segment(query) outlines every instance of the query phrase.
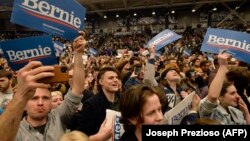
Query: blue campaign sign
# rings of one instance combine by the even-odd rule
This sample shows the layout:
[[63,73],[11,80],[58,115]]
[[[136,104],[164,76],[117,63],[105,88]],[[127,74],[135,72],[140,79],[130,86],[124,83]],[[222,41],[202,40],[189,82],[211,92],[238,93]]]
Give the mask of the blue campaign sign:
[[227,49],[227,52],[233,55],[233,57],[234,57],[244,62],[250,63],[250,34],[229,30],[220,29],[208,28],[200,51],[213,53],[217,54],[223,49]]
[[52,65],[57,64],[54,47],[52,41],[51,36],[41,36],[37,37],[34,37],[26,38],[15,40],[11,40],[0,42],[0,47],[2,48],[5,58],[7,59],[10,66],[14,71],[18,70],[24,66],[30,61],[41,61],[43,65]]
[[168,29],[165,30],[158,34],[149,41],[146,46],[147,48],[153,45],[157,46],[156,47],[156,50],[159,50],[165,46],[181,38],[181,36],[172,31]]
[[189,48],[185,48],[183,52],[183,55],[191,56],[192,55],[191,51],[192,52]]
[[89,53],[93,55],[97,55],[98,53],[98,51],[96,49],[92,48],[90,48],[89,51]]
[[55,53],[57,57],[61,56],[63,54],[64,44],[58,41],[54,41],[53,44],[54,42]]
[[11,22],[25,26],[31,28],[58,36],[65,38],[69,40],[73,40],[78,35],[78,31],[82,30],[84,26],[84,20],[86,12],[86,9],[82,6],[75,0],[42,0],[15,0],[14,3],[11,18]]

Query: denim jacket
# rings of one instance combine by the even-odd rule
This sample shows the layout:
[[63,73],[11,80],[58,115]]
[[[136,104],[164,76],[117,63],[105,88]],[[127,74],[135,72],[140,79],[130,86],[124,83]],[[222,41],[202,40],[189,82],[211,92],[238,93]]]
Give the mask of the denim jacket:
[[210,118],[216,120],[222,125],[245,125],[246,123],[246,122],[243,115],[242,111],[241,111],[238,109],[231,106],[228,106],[228,111],[220,105],[219,101],[216,103],[211,103],[205,96],[205,98],[201,100],[200,104],[199,113],[201,118]]

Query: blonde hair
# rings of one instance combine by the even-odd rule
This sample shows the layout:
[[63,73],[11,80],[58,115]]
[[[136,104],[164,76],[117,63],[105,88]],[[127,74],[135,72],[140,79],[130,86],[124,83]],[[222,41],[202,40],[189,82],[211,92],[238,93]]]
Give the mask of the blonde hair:
[[89,140],[88,136],[84,133],[79,131],[70,131],[72,132],[65,133],[61,138],[59,141],[89,141]]
[[62,95],[61,91],[52,91],[51,94],[52,97],[57,95],[61,95],[62,97]]

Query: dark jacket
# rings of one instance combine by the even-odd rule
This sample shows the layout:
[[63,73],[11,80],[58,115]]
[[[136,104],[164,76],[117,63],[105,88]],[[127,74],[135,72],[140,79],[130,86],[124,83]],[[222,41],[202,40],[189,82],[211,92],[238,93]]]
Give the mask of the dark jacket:
[[[80,120],[79,113],[80,112],[76,112],[74,116],[72,118],[70,122],[68,123],[67,128],[68,129],[72,130],[76,130],[76,129],[78,122],[79,118]],[[85,101],[86,101],[92,97],[94,96],[93,92],[88,90],[84,90],[83,93],[84,96],[81,101],[81,104],[85,103]]]
[[125,131],[123,135],[121,137],[120,141],[138,141],[137,137],[136,137],[134,132],[129,131]]
[[106,109],[111,109],[111,104],[106,97],[103,92],[104,91],[100,91],[97,95],[94,96],[89,99],[83,104],[82,111],[80,111],[79,116],[78,123],[76,129],[85,133],[88,135],[92,135],[96,134],[99,130],[100,127],[106,116]]
[[141,82],[137,79],[135,77],[131,77],[125,82],[124,87],[126,89],[131,88],[129,87],[133,86],[137,84],[141,84],[143,82]]
[[196,120],[199,118],[198,113],[193,113],[186,115],[182,120],[180,124],[181,125],[191,125],[195,124]]
[[180,94],[182,90],[181,87],[177,87],[176,90],[178,94],[178,95],[175,94],[173,89],[168,86],[164,86],[164,90],[167,97],[168,103],[168,108],[172,108],[176,106],[182,99],[183,101],[183,99]]

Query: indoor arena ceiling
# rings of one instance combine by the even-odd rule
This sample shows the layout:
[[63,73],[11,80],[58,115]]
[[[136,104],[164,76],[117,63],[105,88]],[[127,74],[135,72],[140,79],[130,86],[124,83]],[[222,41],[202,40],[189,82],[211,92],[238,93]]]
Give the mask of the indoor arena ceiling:
[[[232,3],[236,5],[242,5],[249,2],[250,0],[76,0],[80,3],[87,8],[87,13],[90,14],[95,13],[101,16],[105,14],[102,14],[106,12],[119,11],[125,11],[143,9],[147,9],[166,8],[191,7],[197,10],[207,5],[214,5],[220,3]],[[13,2],[15,0],[0,0],[0,11],[11,11]]]
[[87,7],[89,13],[99,12],[116,11],[126,10],[141,9],[149,8],[172,7],[177,7],[182,6],[180,7],[190,6],[194,6],[201,7],[202,5],[211,4],[215,4],[221,2],[219,1],[227,3],[230,2],[236,2],[234,3],[247,1],[249,0],[76,0],[78,1],[86,7]]

